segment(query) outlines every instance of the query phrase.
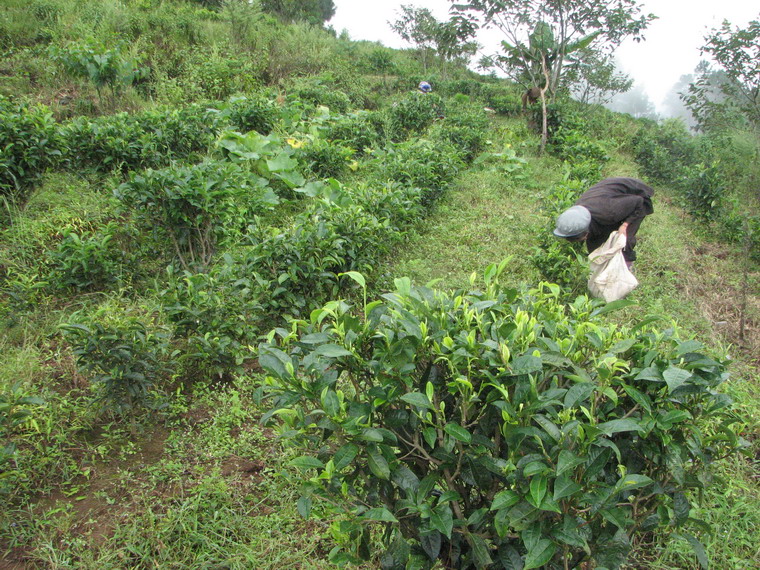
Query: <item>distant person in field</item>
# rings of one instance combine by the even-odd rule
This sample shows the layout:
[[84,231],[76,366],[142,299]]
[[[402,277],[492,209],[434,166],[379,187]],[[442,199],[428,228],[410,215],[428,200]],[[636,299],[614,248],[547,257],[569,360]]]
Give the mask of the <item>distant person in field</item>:
[[655,190],[636,178],[617,177],[604,179],[584,192],[571,208],[564,211],[557,219],[554,235],[573,241],[585,241],[589,252],[603,245],[612,232],[617,231],[626,236],[626,245],[623,254],[629,269],[637,257],[634,249],[637,242],[636,235],[641,223],[645,217],[653,213],[652,197]]
[[428,82],[424,81],[421,81],[418,86],[418,90],[423,93],[428,93],[432,91],[432,87]]

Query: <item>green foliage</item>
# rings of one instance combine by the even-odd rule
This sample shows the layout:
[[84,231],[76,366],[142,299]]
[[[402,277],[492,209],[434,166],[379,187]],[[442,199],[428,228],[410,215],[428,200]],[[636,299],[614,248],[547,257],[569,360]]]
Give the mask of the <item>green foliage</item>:
[[72,345],[79,369],[91,375],[99,391],[98,398],[107,410],[134,419],[134,413],[138,408],[154,406],[157,402],[153,389],[168,370],[163,360],[168,352],[168,341],[165,335],[159,332],[149,332],[141,322],[129,317],[122,322],[110,325],[92,322],[86,324],[74,322],[60,325],[64,338]]
[[18,446],[13,440],[14,436],[28,428],[35,428],[36,424],[33,414],[35,408],[44,405],[45,401],[36,396],[29,395],[18,382],[10,386],[8,390],[0,393],[0,446],[0,496],[4,495],[10,491],[17,477],[22,474],[12,462]]
[[51,59],[61,66],[69,75],[86,79],[93,83],[100,98],[104,87],[108,87],[114,97],[124,88],[147,76],[148,70],[140,66],[136,60],[124,55],[124,45],[120,44],[110,49],[88,43],[74,44],[61,48],[52,45],[49,51]]
[[184,269],[208,267],[215,253],[218,243],[237,236],[255,216],[276,201],[256,177],[252,177],[234,163],[209,160],[193,166],[174,166],[160,170],[149,169],[141,173],[132,173],[128,182],[121,184],[114,194],[123,202],[125,211],[131,212],[135,220],[146,229],[161,232],[171,240],[175,255]]
[[264,135],[270,134],[280,122],[279,110],[270,100],[262,96],[233,98],[230,103],[222,108],[221,117],[229,122],[231,129],[245,133],[253,130]]
[[0,199],[24,200],[46,169],[57,162],[61,154],[56,128],[56,124],[49,110],[43,106],[31,107],[24,104],[14,105],[0,98]]
[[359,153],[364,153],[367,149],[371,149],[380,144],[381,137],[380,133],[383,129],[381,113],[371,111],[359,111],[339,116],[329,127],[325,135],[326,139],[348,147]]
[[482,110],[468,106],[458,106],[456,111],[449,114],[444,121],[435,124],[428,137],[434,140],[447,141],[460,150],[462,158],[466,163],[470,163],[485,148],[488,137],[487,131],[488,123],[487,117]]
[[387,111],[392,131],[406,137],[413,132],[421,132],[431,125],[437,118],[443,118],[445,110],[442,98],[435,94],[414,93],[394,103]]
[[70,169],[77,171],[83,168],[91,168],[105,173],[117,168],[123,172],[166,165],[173,159],[186,159],[209,148],[219,128],[205,107],[191,106],[185,108],[149,111],[135,115],[122,113],[92,120],[81,117],[62,125],[59,132],[65,152],[63,160]]
[[78,232],[71,228],[67,228],[62,231],[62,238],[56,250],[50,253],[50,273],[48,280],[51,285],[62,288],[69,288],[83,291],[104,290],[123,282],[130,269],[130,258],[118,243],[114,243],[114,238],[119,228],[114,224],[110,224],[97,232]]
[[314,143],[306,146],[303,150],[303,159],[309,170],[318,178],[340,178],[347,170],[349,161],[354,153],[353,149],[338,144],[325,141],[321,139],[317,139]]
[[204,378],[206,374],[221,377],[232,372],[241,372],[243,363],[252,356],[248,345],[255,342],[258,321],[261,317],[261,308],[253,294],[254,282],[251,277],[237,270],[232,259],[226,255],[209,273],[177,273],[170,268],[168,284],[159,294],[165,313],[174,326],[174,335],[185,339],[186,348],[180,360],[188,374],[193,377]]
[[634,137],[635,158],[645,175],[654,181],[665,184],[676,184],[684,175],[684,170],[697,160],[697,148],[693,138],[682,121],[675,119],[667,119],[660,125],[649,123],[647,127],[640,129]]
[[[259,349],[259,361],[269,375],[264,391],[273,397],[272,411],[263,418],[279,417],[290,440],[305,453],[291,464],[312,475],[305,481],[298,511],[308,517],[314,498],[341,499],[342,520],[332,525],[345,550],[331,552],[332,561],[355,561],[370,555],[370,526],[383,526],[383,566],[431,567],[439,558],[448,567],[507,565],[528,568],[561,568],[563,558],[573,567],[592,559],[599,567],[617,568],[625,562],[633,532],[682,527],[689,519],[691,488],[702,488],[709,479],[710,462],[735,446],[728,398],[714,391],[725,378],[724,364],[704,354],[701,343],[681,340],[673,330],[660,331],[644,325],[632,330],[602,323],[596,316],[606,310],[580,296],[570,307],[558,302],[559,287],[545,285],[522,294],[497,283],[504,265],[487,267],[484,285],[448,294],[410,286],[409,279],[396,279],[396,291],[356,308],[337,300],[312,313],[308,321],[295,321],[291,330],[277,329]],[[361,274],[348,275],[364,287]]]
[[304,21],[311,24],[320,25],[332,18],[335,12],[334,0],[261,0],[261,5],[264,10],[276,15],[285,21]]
[[337,90],[331,85],[327,85],[317,78],[309,78],[307,79],[301,79],[293,83],[291,90],[289,95],[298,99],[316,106],[322,105],[327,107],[332,111],[338,113],[344,113],[348,111],[351,105],[351,101],[347,94],[339,90]]
[[422,203],[426,206],[432,205],[452,181],[463,166],[461,152],[450,143],[436,142],[426,139],[414,139],[401,143],[388,145],[384,150],[374,151],[371,165],[374,178],[383,182],[389,181],[420,188],[422,192]]
[[486,84],[481,86],[480,91],[480,96],[486,105],[500,115],[513,116],[520,114],[521,110],[520,94],[516,92],[516,90],[510,86],[501,84]]

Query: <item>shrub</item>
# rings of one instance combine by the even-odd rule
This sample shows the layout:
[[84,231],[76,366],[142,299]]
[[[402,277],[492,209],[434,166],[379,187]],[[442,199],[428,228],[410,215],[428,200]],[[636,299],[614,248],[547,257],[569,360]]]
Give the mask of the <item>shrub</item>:
[[677,119],[666,119],[661,125],[649,124],[648,128],[641,128],[635,136],[633,142],[636,162],[641,166],[643,173],[654,181],[665,184],[676,184],[684,175],[686,167],[694,163],[697,159],[697,148],[693,139],[683,122]]
[[339,144],[332,143],[319,139],[312,144],[305,147],[303,151],[303,159],[309,170],[318,178],[340,178],[342,174],[346,172],[348,166],[348,162],[351,158],[353,154],[353,150]]
[[463,165],[459,151],[450,144],[438,142],[434,143],[426,139],[416,139],[411,141],[387,146],[384,150],[375,152],[371,166],[374,178],[382,182],[393,181],[403,185],[419,187],[422,191],[422,203],[426,206],[432,205],[453,180]]
[[99,391],[98,398],[105,408],[122,416],[128,416],[133,422],[137,408],[153,406],[157,401],[153,390],[157,382],[168,370],[162,358],[168,353],[168,342],[166,336],[159,332],[149,332],[143,324],[130,317],[123,322],[109,325],[95,322],[87,323],[69,323],[60,326],[66,340],[71,343],[80,370],[90,374]]
[[27,426],[34,424],[33,412],[35,408],[44,405],[44,401],[40,397],[28,395],[19,382],[14,384],[0,394],[0,474],[0,496],[4,495],[11,491],[18,476],[22,474],[17,468],[13,460],[17,450],[16,438],[22,433]]
[[460,110],[447,116],[445,120],[436,125],[437,129],[430,133],[430,138],[434,140],[447,140],[455,147],[460,150],[463,160],[469,164],[485,147],[488,136],[487,132],[488,124],[488,119],[481,110],[470,107],[464,110]]
[[725,178],[719,163],[686,165],[683,181],[678,185],[682,187],[687,202],[687,206],[693,216],[707,220],[715,219],[720,215],[726,187]]
[[290,90],[289,96],[296,98],[316,106],[322,105],[327,107],[332,111],[338,113],[344,113],[348,111],[351,106],[351,99],[343,92],[335,89],[331,86],[323,83],[318,79],[301,79],[293,84]]
[[62,233],[63,238],[59,243],[57,249],[50,253],[50,267],[51,271],[48,281],[53,285],[63,288],[73,288],[81,291],[102,290],[120,282],[125,272],[125,267],[129,262],[127,253],[114,243],[114,235],[118,228],[112,224],[95,233],[89,233],[85,231],[80,234],[70,228],[64,229]]
[[341,116],[329,127],[325,135],[326,139],[351,148],[357,152],[362,153],[367,149],[375,148],[380,142],[382,129],[382,118],[380,113],[364,111]]
[[[385,545],[381,566],[430,568],[439,560],[446,567],[576,568],[589,561],[597,567],[617,568],[625,561],[633,532],[682,527],[690,519],[690,489],[701,488],[709,478],[710,462],[732,448],[737,438],[726,426],[732,422],[727,397],[714,391],[725,377],[724,364],[705,355],[699,342],[681,340],[673,330],[659,331],[643,324],[633,330],[603,323],[597,315],[607,310],[581,296],[570,307],[558,302],[559,288],[546,285],[524,293],[498,285],[497,278],[504,266],[487,268],[484,285],[448,294],[411,286],[408,279],[396,280],[397,290],[359,308],[334,301],[288,330],[273,331],[259,350],[259,362],[268,374],[264,392],[273,398],[272,409],[263,419],[279,418],[290,441],[305,453],[291,464],[311,474],[304,484],[298,510],[308,517],[314,498],[325,498],[341,516],[332,526],[345,551],[332,550],[331,561],[338,563],[367,558],[376,539]],[[383,532],[371,535],[370,526],[381,525]]]
[[122,54],[124,48],[123,43],[109,49],[103,46],[97,46],[90,44],[73,44],[62,48],[54,46],[49,48],[50,57],[72,76],[86,79],[93,83],[101,99],[103,87],[109,87],[113,96],[117,95],[122,89],[147,76],[148,72],[147,68],[140,67],[137,61]]
[[204,269],[210,264],[219,242],[238,235],[255,215],[271,205],[275,199],[262,187],[260,182],[235,164],[219,161],[207,161],[193,166],[174,166],[161,170],[149,170],[131,175],[129,181],[119,186],[115,193],[122,202],[125,211],[130,211],[138,223],[151,230],[162,232],[171,241],[176,257],[185,271],[193,267]]
[[430,126],[435,119],[443,117],[445,111],[443,100],[437,95],[431,94],[414,93],[394,103],[387,111],[388,116],[394,133],[402,133],[407,135],[411,132],[420,132]]
[[24,104],[13,105],[0,98],[0,198],[7,197],[12,200],[25,198],[44,173],[45,169],[58,161],[61,154],[59,139],[57,135],[56,124],[49,110],[44,107],[30,107]]
[[234,98],[222,111],[222,118],[228,120],[233,129],[242,132],[255,131],[264,135],[271,133],[279,122],[279,112],[276,106],[268,99],[262,96]]

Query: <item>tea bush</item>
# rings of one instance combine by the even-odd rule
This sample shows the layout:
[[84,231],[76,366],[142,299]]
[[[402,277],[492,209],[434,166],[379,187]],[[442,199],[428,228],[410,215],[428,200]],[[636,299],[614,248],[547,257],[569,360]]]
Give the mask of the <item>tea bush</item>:
[[644,174],[655,182],[675,185],[684,175],[685,168],[697,161],[697,148],[693,138],[682,121],[674,119],[667,119],[660,125],[650,123],[647,128],[641,128],[634,137],[633,142],[636,162],[640,165]]
[[351,108],[351,100],[345,93],[329,85],[323,84],[319,79],[300,79],[292,84],[289,93],[289,97],[293,97],[316,106],[326,106],[332,111],[338,113],[345,113]]
[[114,240],[114,234],[119,230],[115,224],[110,224],[97,232],[77,232],[70,228],[65,228],[62,232],[62,239],[55,250],[50,253],[50,274],[48,278],[49,283],[57,287],[74,289],[82,291],[103,290],[118,284],[124,279],[125,274],[131,274],[129,256]]
[[449,143],[424,139],[416,139],[405,142],[386,146],[384,150],[379,150],[373,153],[373,159],[370,165],[373,178],[383,183],[389,181],[397,182],[403,185],[419,187],[422,191],[422,203],[426,206],[432,205],[454,179],[464,164],[459,150]]
[[262,96],[251,96],[234,99],[222,110],[221,117],[228,121],[233,130],[244,132],[255,131],[261,134],[266,135],[272,132],[280,121],[279,111],[272,101]]
[[396,102],[386,111],[391,127],[396,139],[408,137],[411,132],[422,132],[438,118],[443,118],[445,111],[444,103],[440,96],[434,94],[412,93],[412,94]]
[[25,104],[13,104],[0,97],[0,198],[7,197],[12,200],[25,198],[48,167],[57,163],[61,154],[61,144],[58,138],[55,120],[47,108],[41,106],[31,107]]
[[429,139],[447,141],[461,151],[461,156],[466,163],[472,162],[476,156],[484,150],[488,136],[488,120],[483,111],[471,107],[464,109],[460,109],[455,113],[450,113],[445,120],[434,125],[429,135]]
[[[597,316],[610,309],[581,296],[568,306],[559,302],[559,287],[547,284],[523,293],[497,283],[504,265],[487,267],[484,284],[449,294],[411,286],[408,279],[396,279],[397,290],[358,308],[336,300],[286,329],[276,329],[259,348],[259,362],[269,375],[259,395],[272,398],[271,410],[261,420],[280,419],[284,436],[304,453],[291,463],[307,473],[298,507],[308,517],[314,500],[323,497],[334,513],[333,534],[343,545],[330,553],[333,563],[357,562],[372,555],[371,548],[379,539],[387,548],[380,558],[381,567],[431,568],[438,561],[446,567],[576,568],[586,561],[598,567],[619,568],[625,561],[634,532],[681,528],[689,522],[693,489],[701,489],[710,479],[710,462],[733,449],[737,438],[728,427],[733,420],[727,397],[714,391],[726,377],[724,363],[707,356],[699,343],[644,324],[632,329],[604,323]],[[363,285],[362,275],[349,275]]]
[[60,326],[65,339],[71,344],[80,370],[90,375],[98,390],[97,398],[102,402],[104,409],[125,417],[129,417],[134,421],[136,411],[141,408],[154,406],[158,402],[154,388],[168,370],[166,362],[169,347],[166,335],[160,332],[149,332],[141,322],[133,318],[128,318],[121,322],[112,324],[72,322]]
[[358,112],[340,116],[329,126],[325,135],[326,139],[354,149],[357,153],[364,153],[366,149],[374,148],[380,144],[383,118],[380,113],[372,111],[358,111]]
[[76,171],[85,168],[91,168],[97,171],[107,172],[117,168],[123,172],[167,165],[172,159],[188,159],[195,153],[205,152],[211,145],[220,128],[213,114],[209,114],[204,106],[190,106],[182,109],[169,109],[150,111],[134,115],[121,113],[92,120],[80,117],[62,125],[59,132],[67,151],[63,159],[68,168]]
[[303,159],[309,171],[318,178],[339,178],[348,170],[348,163],[354,153],[353,149],[341,145],[334,142],[328,142],[322,139],[317,139],[314,143],[305,147],[303,151]]
[[276,200],[261,184],[257,177],[253,177],[237,165],[229,162],[211,160],[192,166],[174,166],[160,170],[150,170],[131,174],[129,181],[119,186],[114,194],[122,201],[125,212],[130,212],[135,220],[146,229],[161,233],[168,238],[172,245],[174,254],[184,269],[204,268],[209,265],[216,251],[217,244],[227,239],[239,236],[255,215],[270,207]]
[[9,493],[15,485],[16,479],[24,474],[14,463],[14,459],[18,446],[16,440],[20,439],[26,430],[35,426],[34,410],[46,403],[41,398],[29,394],[20,383],[15,383],[0,393],[0,474],[0,497]]

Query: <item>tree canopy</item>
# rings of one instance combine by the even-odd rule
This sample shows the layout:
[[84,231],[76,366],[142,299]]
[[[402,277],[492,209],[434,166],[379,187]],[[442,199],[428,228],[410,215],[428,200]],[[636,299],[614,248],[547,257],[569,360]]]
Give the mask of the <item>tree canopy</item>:
[[286,22],[301,21],[305,21],[309,23],[320,25],[332,18],[335,13],[335,6],[333,0],[261,0],[261,5],[263,10],[277,16]]
[[701,53],[709,55],[714,65],[704,61],[697,69],[698,78],[690,87],[685,102],[696,118],[701,128],[720,123],[727,117],[738,116],[747,121],[755,128],[760,128],[760,36],[760,20],[753,20],[744,28],[733,28],[729,21],[724,21],[721,27],[710,32],[705,38],[705,44],[701,49]]
[[634,0],[468,0],[464,2],[452,0],[455,13],[475,19],[483,26],[497,29],[503,33],[502,50],[490,58],[488,63],[493,63],[514,79],[524,84],[544,86],[552,95],[565,86],[563,82],[568,63],[576,63],[580,57],[592,57],[602,61],[628,36],[638,41],[643,39],[643,32],[654,18],[653,14],[642,14],[640,5]]

